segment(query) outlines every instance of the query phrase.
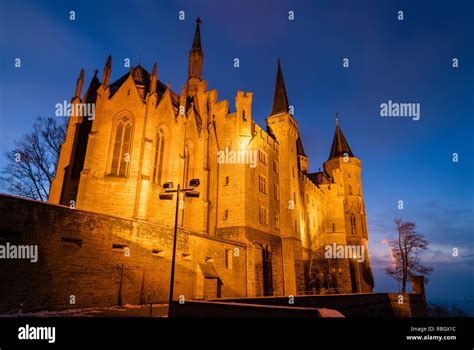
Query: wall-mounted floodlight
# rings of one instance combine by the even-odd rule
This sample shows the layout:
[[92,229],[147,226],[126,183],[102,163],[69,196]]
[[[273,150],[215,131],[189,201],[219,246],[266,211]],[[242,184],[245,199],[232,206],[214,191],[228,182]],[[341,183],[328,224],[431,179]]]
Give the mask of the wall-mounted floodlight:
[[200,184],[200,180],[198,179],[191,179],[189,183],[189,186],[192,188],[198,187]]
[[173,187],[173,182],[167,182],[163,184],[163,188],[166,190],[172,189],[174,186]]
[[194,190],[191,190],[184,192],[185,193],[185,197],[198,198],[200,194],[199,191]]
[[159,195],[159,199],[162,200],[172,200],[173,198],[173,193],[171,193],[161,192]]

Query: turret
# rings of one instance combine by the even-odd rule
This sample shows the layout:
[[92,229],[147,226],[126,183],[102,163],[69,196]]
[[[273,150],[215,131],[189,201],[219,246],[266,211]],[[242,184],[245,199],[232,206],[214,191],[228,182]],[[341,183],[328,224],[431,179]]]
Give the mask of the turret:
[[157,64],[155,63],[153,67],[150,79],[150,89],[149,93],[153,95],[156,91],[157,79]]
[[308,158],[306,154],[305,153],[301,139],[300,135],[296,142],[297,155],[298,161],[298,170],[305,174],[309,173],[308,172]]
[[303,270],[299,268],[302,257],[293,253],[301,250],[301,221],[302,203],[300,200],[300,195],[298,167],[298,145],[297,140],[299,139],[298,126],[290,112],[290,107],[284,82],[280,59],[278,61],[275,87],[271,114],[266,119],[268,133],[274,136],[279,144],[279,166],[280,210],[280,232],[282,237],[283,255],[284,259],[285,293],[288,295],[300,292],[304,281],[304,275]]
[[200,25],[201,21],[199,17],[196,20],[196,28],[193,42],[191,50],[190,49],[189,60],[188,79],[195,78],[202,81],[202,75],[203,53],[201,45]]
[[206,82],[202,79],[203,59],[203,51],[201,45],[201,40],[200,25],[201,21],[199,16],[196,21],[196,28],[193,43],[189,54],[188,77],[186,87],[186,98],[188,107],[193,103],[200,115],[204,115],[207,103],[204,98],[206,89],[207,89]]
[[112,59],[111,55],[109,55],[106,61],[106,63],[104,67],[102,79],[102,82],[101,82],[104,89],[106,89],[107,88],[109,84],[112,66]]
[[324,164],[325,171],[333,178],[335,183],[341,185],[338,195],[344,197],[344,220],[347,244],[350,245],[363,247],[365,257],[363,262],[354,259],[350,259],[352,286],[352,292],[371,292],[373,287],[373,281],[368,252],[367,242],[368,238],[365,208],[362,195],[361,172],[361,161],[355,157],[339,125],[339,117],[336,113],[336,128],[330,153],[329,158]]
[[252,110],[252,98],[253,92],[248,92],[238,91],[235,99],[236,117],[236,121],[238,130],[240,134],[245,134],[249,136],[251,132]]
[[84,81],[84,69],[82,68],[80,72],[80,74],[77,80],[75,93],[74,98],[75,99],[79,98],[80,99],[82,88]]

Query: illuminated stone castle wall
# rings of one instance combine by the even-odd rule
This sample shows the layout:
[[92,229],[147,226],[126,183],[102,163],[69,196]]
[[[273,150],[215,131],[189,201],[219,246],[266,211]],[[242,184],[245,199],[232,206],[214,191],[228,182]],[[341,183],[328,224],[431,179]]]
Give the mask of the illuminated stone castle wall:
[[[92,120],[76,114],[70,118],[65,142],[62,147],[56,177],[52,184],[49,200],[51,204],[62,205],[85,211],[171,228],[174,223],[174,202],[158,199],[164,182],[185,185],[193,178],[200,179],[200,198],[185,198],[179,212],[179,228],[213,240],[232,241],[249,249],[246,265],[247,296],[301,294],[308,289],[308,271],[315,250],[332,243],[365,246],[366,262],[358,266],[353,259],[334,260],[328,271],[336,277],[339,293],[372,291],[373,284],[367,248],[367,230],[361,183],[361,162],[352,153],[338,124],[329,158],[321,172],[308,173],[308,158],[304,151],[296,118],[289,103],[279,62],[272,111],[266,119],[266,125],[263,129],[252,120],[252,92],[238,92],[231,106],[227,100],[218,100],[217,90],[209,90],[203,76],[203,51],[201,45],[200,27],[198,23],[189,56],[188,79],[179,94],[159,81],[156,63],[150,73],[139,65],[111,83],[112,57],[107,58],[101,81],[95,75],[85,93],[81,98],[84,73],[80,74],[72,104],[95,103],[95,115]],[[229,157],[226,162],[219,161],[219,155],[238,151],[255,156],[256,164],[234,161]],[[193,254],[194,270],[202,262]],[[227,254],[223,243],[220,256]],[[157,239],[150,234],[150,245]]]
[[[7,312],[53,310],[110,306],[121,304],[167,303],[168,299],[173,233],[171,228],[162,225],[61,207],[41,202],[0,195],[0,209],[4,213],[0,220],[0,245],[7,241],[15,245],[38,245],[38,261],[34,263],[24,259],[3,259],[0,271],[0,313]],[[254,249],[237,242],[231,242],[214,237],[205,236],[179,229],[177,245],[175,298],[184,300],[223,297],[243,297],[247,295],[247,288],[256,288],[247,284],[247,254],[255,255]]]

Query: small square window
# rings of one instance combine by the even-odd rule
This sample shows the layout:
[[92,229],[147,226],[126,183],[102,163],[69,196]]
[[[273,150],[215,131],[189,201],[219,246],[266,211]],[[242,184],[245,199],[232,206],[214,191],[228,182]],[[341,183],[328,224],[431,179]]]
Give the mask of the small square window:
[[113,244],[112,246],[112,250],[116,252],[121,252],[121,253],[125,251],[128,247],[127,245],[123,244]]

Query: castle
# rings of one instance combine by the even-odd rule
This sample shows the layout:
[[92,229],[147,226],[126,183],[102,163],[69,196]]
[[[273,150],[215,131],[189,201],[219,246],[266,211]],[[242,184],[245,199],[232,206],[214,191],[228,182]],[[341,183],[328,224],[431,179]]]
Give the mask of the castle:
[[[94,213],[139,225],[172,229],[175,222],[175,201],[160,200],[164,182],[187,187],[191,179],[199,179],[199,197],[183,197],[180,201],[178,216],[179,235],[192,235],[199,238],[199,249],[179,246],[180,258],[177,265],[187,264],[192,274],[191,298],[230,296],[294,295],[325,290],[335,293],[360,293],[373,291],[373,280],[367,248],[368,237],[361,181],[361,161],[354,156],[337,122],[330,154],[321,172],[308,173],[308,157],[305,153],[297,122],[288,99],[281,66],[278,61],[272,110],[263,129],[252,120],[252,92],[237,91],[234,112],[230,112],[229,100],[218,100],[217,90],[208,90],[203,75],[203,50],[201,44],[200,22],[198,18],[190,52],[187,81],[179,94],[159,80],[156,63],[150,73],[139,64],[115,81],[111,82],[112,58],[108,57],[100,81],[96,73],[83,96],[84,70],[80,73],[71,105],[95,104],[94,118],[79,116],[80,107],[70,116],[66,137],[61,149],[56,175],[51,186],[49,203],[81,211]],[[346,257],[330,260],[324,256],[324,247],[337,245],[363,247],[363,260]],[[151,229],[145,240],[138,232],[134,237],[155,256],[170,257],[169,245],[160,246],[160,236]],[[233,281],[236,264],[241,264],[240,279]],[[235,293],[227,288],[234,285],[234,292],[243,281],[245,291]],[[160,279],[169,280],[169,270],[163,271]],[[177,282],[183,288],[185,282],[178,277]],[[206,250],[211,245],[212,241],[212,254]],[[212,279],[216,284],[207,284]]]

